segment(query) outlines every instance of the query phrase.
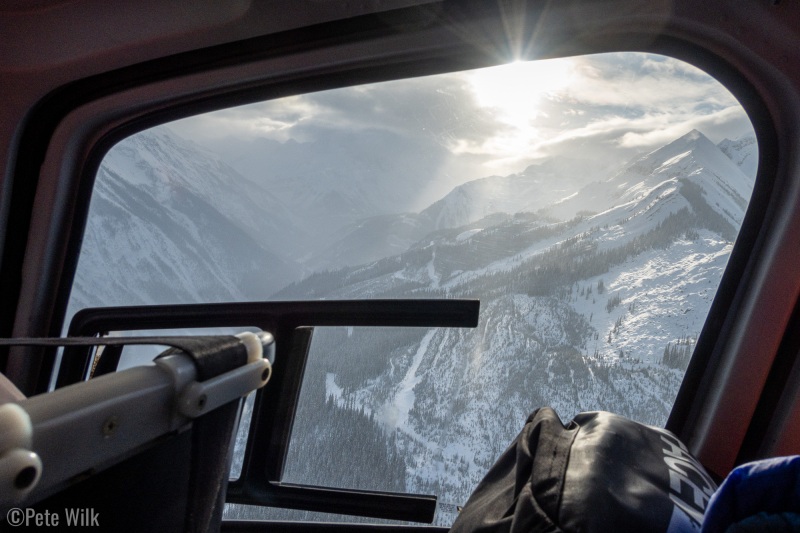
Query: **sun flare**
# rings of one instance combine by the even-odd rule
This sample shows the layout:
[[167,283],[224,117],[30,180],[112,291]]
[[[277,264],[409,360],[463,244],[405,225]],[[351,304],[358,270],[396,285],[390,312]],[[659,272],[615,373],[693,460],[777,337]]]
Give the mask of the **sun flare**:
[[[542,142],[541,121],[548,114],[542,109],[545,99],[556,97],[579,79],[578,70],[574,59],[556,59],[523,62],[517,61],[509,64],[483,69],[470,73],[467,78],[474,95],[477,105],[491,112],[497,123],[504,125],[492,137],[485,139],[479,148],[471,144],[470,149],[495,155],[494,159],[483,164],[488,167],[505,169],[522,159],[533,157],[537,154],[536,146]],[[455,151],[470,151],[462,146]]]
[[539,104],[544,97],[563,89],[569,85],[574,75],[574,65],[571,59],[555,59],[535,61],[517,61],[504,65],[479,70],[470,75],[470,82],[476,97],[477,103],[483,107],[494,108],[500,114],[499,119],[517,121],[535,119],[539,112]]

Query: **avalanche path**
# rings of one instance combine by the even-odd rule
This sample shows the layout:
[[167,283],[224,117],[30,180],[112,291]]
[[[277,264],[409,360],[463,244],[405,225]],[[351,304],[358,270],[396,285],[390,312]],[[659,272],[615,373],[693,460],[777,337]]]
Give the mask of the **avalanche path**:
[[413,407],[415,399],[414,387],[420,382],[421,378],[416,375],[417,371],[428,348],[430,342],[437,330],[430,330],[425,335],[421,341],[410,366],[403,379],[399,384],[395,395],[392,401],[384,406],[383,410],[382,417],[387,426],[410,432],[412,428],[405,428],[408,420],[409,411]]

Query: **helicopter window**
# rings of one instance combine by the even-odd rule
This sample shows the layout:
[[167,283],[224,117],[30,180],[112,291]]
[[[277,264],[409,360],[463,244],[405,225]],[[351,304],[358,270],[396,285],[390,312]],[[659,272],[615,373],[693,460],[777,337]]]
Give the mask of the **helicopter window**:
[[[285,472],[285,481],[351,488],[437,494],[442,502],[437,523],[449,524],[477,481],[521,427],[528,411],[549,404],[566,420],[584,410],[609,410],[652,425],[665,423],[740,229],[756,176],[758,151],[752,127],[738,101],[717,81],[687,63],[652,54],[622,53],[523,63],[306,94],[209,113],[144,131],[119,143],[107,154],[98,172],[68,314],[93,306],[311,299],[480,298],[481,314],[477,329],[316,328]],[[275,517],[262,510],[232,504],[225,512],[228,518]],[[365,450],[351,464],[343,459],[356,443]]]

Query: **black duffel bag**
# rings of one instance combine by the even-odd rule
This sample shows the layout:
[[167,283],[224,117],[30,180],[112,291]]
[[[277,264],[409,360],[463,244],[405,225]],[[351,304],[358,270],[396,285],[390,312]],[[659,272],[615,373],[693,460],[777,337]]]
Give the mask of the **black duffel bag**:
[[565,427],[552,409],[543,407],[532,414],[520,434],[489,471],[470,497],[451,529],[452,533],[479,532],[684,532],[699,531],[705,509],[716,485],[705,470],[674,435],[663,429],[644,425],[607,412],[580,413]]

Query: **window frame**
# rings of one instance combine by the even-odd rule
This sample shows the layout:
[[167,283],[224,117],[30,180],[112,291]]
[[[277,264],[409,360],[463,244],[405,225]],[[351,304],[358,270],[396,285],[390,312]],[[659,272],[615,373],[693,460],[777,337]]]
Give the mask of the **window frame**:
[[[92,308],[79,311],[70,323],[69,336],[90,337],[110,331],[127,331],[208,327],[248,327],[253,325],[271,333],[275,339],[276,359],[270,383],[257,391],[240,476],[228,484],[225,502],[287,508],[320,512],[332,512],[377,518],[432,523],[438,502],[436,496],[369,491],[286,483],[282,481],[314,326],[475,327],[478,323],[480,302],[476,300],[419,300],[383,300],[276,302]],[[70,362],[58,373],[61,386],[82,381],[91,362],[91,348],[74,348],[64,352],[64,359]]]
[[[105,153],[121,139],[158,124],[212,110],[311,91],[486,66],[497,61],[482,48],[464,39],[470,29],[486,30],[490,36],[502,35],[502,14],[489,7],[465,13],[451,7],[437,23],[430,23],[430,10],[418,5],[378,15],[369,15],[269,35],[158,59],[74,82],[51,93],[30,114],[19,144],[28,146],[16,169],[15,181],[21,183],[19,197],[30,200],[30,211],[17,213],[10,221],[30,219],[29,235],[45,235],[39,242],[27,241],[15,267],[25,274],[5,299],[6,323],[14,323],[11,334],[37,336],[59,334],[75,270],[95,175]],[[663,54],[688,62],[712,75],[738,98],[752,121],[760,148],[760,166],[750,206],[666,427],[678,433],[718,475],[732,465],[760,393],[731,398],[736,383],[763,388],[774,354],[773,346],[752,347],[739,333],[757,325],[758,311],[769,305],[788,319],[796,297],[797,275],[788,277],[795,293],[764,284],[766,272],[787,270],[779,265],[791,252],[781,238],[798,217],[790,203],[800,196],[796,181],[797,154],[787,147],[786,130],[792,117],[780,118],[774,110],[788,108],[792,95],[783,106],[779,94],[755,83],[776,78],[763,60],[751,57],[746,46],[711,37],[712,23],[694,29],[683,20],[651,20],[623,14],[610,20],[569,19],[565,7],[552,7],[566,16],[540,36],[539,58],[616,51],[639,51]],[[54,352],[28,350],[10,353],[6,370],[30,392],[44,392],[53,366]],[[759,330],[778,344],[786,322],[777,322]],[[528,32],[538,27],[538,9],[524,16]],[[724,414],[731,407],[741,421]],[[725,443],[715,438],[725,429]],[[631,31],[631,21],[642,23]],[[19,293],[19,302],[8,300]]]

